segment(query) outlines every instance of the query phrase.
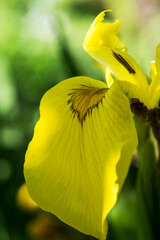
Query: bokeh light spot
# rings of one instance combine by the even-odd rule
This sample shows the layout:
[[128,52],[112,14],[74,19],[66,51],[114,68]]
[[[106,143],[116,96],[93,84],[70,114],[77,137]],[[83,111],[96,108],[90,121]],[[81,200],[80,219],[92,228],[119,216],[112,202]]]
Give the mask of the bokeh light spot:
[[[11,167],[7,159],[0,159],[0,182],[2,182],[6,181],[10,178],[11,174]],[[2,239],[4,239],[3,237]]]

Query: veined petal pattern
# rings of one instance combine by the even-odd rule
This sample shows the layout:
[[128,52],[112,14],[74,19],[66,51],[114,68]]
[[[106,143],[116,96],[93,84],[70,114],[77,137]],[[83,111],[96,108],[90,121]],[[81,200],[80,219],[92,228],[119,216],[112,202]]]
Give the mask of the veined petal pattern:
[[40,119],[36,125],[33,138],[26,153],[26,157],[24,167],[24,173],[28,190],[32,198],[41,208],[54,214],[63,221],[71,226],[84,233],[95,237],[102,240],[105,240],[107,232],[107,224],[106,217],[109,212],[116,202],[119,189],[126,176],[131,158],[137,144],[137,136],[128,99],[120,89],[116,83],[112,84],[109,91],[105,83],[86,77],[76,77],[64,81],[58,84],[47,92],[42,99],[40,106]]

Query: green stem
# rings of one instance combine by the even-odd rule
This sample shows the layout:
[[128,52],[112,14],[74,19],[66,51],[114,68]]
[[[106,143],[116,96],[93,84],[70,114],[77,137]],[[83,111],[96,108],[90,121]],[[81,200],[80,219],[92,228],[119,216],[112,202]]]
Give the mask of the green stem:
[[157,168],[157,174],[160,175],[160,140],[157,140],[158,144],[158,155]]

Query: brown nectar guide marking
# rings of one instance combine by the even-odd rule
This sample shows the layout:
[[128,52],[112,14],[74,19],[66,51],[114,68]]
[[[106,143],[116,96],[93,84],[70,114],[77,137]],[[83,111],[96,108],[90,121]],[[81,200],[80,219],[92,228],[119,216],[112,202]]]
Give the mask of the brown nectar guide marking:
[[102,100],[108,90],[108,88],[98,88],[90,86],[82,85],[80,85],[80,88],[72,89],[72,92],[68,94],[70,97],[69,101],[68,99],[68,104],[72,103],[71,104],[70,108],[73,114],[73,117],[77,116],[81,124],[82,126],[84,121],[88,113],[92,112],[92,109],[99,106],[98,105]]
[[136,72],[135,71],[131,66],[121,55],[116,53],[112,51],[112,53],[115,59],[125,67],[127,71],[131,74],[135,74]]

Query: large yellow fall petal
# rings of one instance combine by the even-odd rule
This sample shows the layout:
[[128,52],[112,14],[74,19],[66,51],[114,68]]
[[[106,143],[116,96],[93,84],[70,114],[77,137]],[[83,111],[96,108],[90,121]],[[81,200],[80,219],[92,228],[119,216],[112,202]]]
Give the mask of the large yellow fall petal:
[[107,228],[107,224],[106,217],[109,212],[116,202],[118,192],[126,176],[131,157],[137,144],[137,137],[128,100],[115,82],[108,91],[105,83],[85,77],[77,77],[63,81],[48,91],[42,99],[40,106],[40,119],[36,125],[34,135],[26,153],[26,157],[24,167],[24,172],[27,186],[30,194],[33,199],[41,208],[54,214],[63,221],[71,226],[84,233],[95,237],[102,240],[106,240]]
[[96,18],[92,24],[84,40],[83,46],[87,53],[102,64],[109,68],[110,70],[118,80],[125,81],[129,82],[137,86],[139,92],[140,90],[143,97],[143,101],[146,101],[147,105],[148,91],[148,84],[144,74],[139,66],[133,58],[128,54],[125,46],[118,37],[118,33],[121,25],[121,21],[117,20],[113,23],[106,23],[102,22],[104,19],[105,13],[109,11],[102,11]]
[[156,54],[156,60],[151,63],[151,77],[152,81],[150,85],[150,99],[152,106],[153,107],[158,106],[158,104],[160,96],[160,43],[157,47]]

